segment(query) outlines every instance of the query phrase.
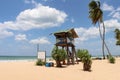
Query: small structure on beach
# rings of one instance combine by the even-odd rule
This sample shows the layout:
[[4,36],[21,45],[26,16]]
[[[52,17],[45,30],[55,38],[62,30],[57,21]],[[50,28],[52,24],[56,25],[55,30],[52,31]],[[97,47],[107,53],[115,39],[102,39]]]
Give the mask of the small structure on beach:
[[78,38],[78,36],[73,27],[72,29],[71,29],[65,30],[57,32],[54,33],[54,35],[56,38],[56,44],[54,44],[58,47],[61,47],[66,50],[67,54],[67,62],[68,66],[70,63],[74,64],[75,62],[75,57],[77,62],[78,60],[77,59],[75,47],[74,40],[76,38]]

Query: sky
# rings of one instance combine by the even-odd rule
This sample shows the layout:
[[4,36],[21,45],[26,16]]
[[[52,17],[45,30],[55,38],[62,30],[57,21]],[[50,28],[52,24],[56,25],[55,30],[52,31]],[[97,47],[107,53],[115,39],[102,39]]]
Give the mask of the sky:
[[[56,41],[54,35],[49,35],[57,31],[64,30],[72,28],[74,28],[77,33],[79,37],[79,38],[75,39],[75,43],[76,49],[87,49],[91,55],[102,55],[101,44],[102,43],[99,34],[98,25],[93,25],[89,17],[89,9],[88,4],[89,4],[91,0],[0,0],[0,56],[36,56],[37,54],[37,44],[39,44],[39,50],[42,51],[46,51],[47,56],[51,56],[51,51]],[[106,30],[106,39],[105,39],[108,46],[112,55],[120,55],[120,46],[115,46],[116,42],[114,30],[117,28],[120,29],[120,0],[100,0],[101,4],[101,8],[103,12],[103,19],[105,24]],[[106,53],[107,55],[107,50]]]

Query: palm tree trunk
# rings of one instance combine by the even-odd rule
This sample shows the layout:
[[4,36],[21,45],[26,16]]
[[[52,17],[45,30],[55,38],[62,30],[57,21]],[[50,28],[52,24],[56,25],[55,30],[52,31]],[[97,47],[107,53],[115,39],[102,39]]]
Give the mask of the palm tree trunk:
[[[104,31],[106,30],[103,31],[103,35],[102,35],[100,27],[100,24],[98,20],[99,31],[102,42],[102,47],[103,59],[105,59],[105,55],[104,42],[104,36],[103,38],[104,35]],[[103,27],[103,29],[104,29],[104,28]]]
[[[103,30],[103,36],[102,36],[101,29],[100,29],[100,23],[98,22],[98,25],[99,25],[100,38],[104,41],[104,45],[106,47],[108,54],[111,56],[111,54],[110,51],[105,41],[105,26],[104,26],[104,22],[103,22],[103,26],[104,26],[103,28],[104,30]],[[105,58],[105,56],[103,52],[103,58]],[[104,35],[104,38],[103,38]],[[104,40],[103,39],[104,39]]]
[[62,67],[62,66],[59,60],[56,60],[56,67]]
[[105,26],[103,21],[104,34],[104,44],[107,50],[109,55],[111,56],[110,50],[109,49],[107,45],[106,46],[105,37]]
[[104,52],[103,59],[105,59],[105,26],[103,26],[103,50]]

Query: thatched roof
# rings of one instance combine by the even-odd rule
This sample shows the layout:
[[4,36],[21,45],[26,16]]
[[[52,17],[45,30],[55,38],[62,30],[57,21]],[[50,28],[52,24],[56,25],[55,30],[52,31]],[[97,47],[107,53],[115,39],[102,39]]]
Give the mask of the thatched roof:
[[68,35],[74,38],[78,38],[79,37],[75,31],[74,28],[71,29],[59,31],[54,33],[55,36],[63,34],[67,34],[65,33],[70,34]]

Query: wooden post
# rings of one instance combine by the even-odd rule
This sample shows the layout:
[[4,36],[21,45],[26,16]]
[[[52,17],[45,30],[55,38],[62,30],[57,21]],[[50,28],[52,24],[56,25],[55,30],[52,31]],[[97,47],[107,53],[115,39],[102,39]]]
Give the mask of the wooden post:
[[[66,65],[66,61],[64,59],[63,61],[63,65]],[[64,46],[62,46],[62,49],[64,49]]]
[[75,45],[73,48],[75,57],[76,59],[77,64],[79,64],[78,59],[76,54]]
[[71,64],[70,63],[69,56],[68,48],[68,44],[66,48],[67,48],[67,65]]
[[75,52],[74,51],[74,46],[72,46],[72,64],[74,64],[74,56]]
[[65,40],[67,53],[67,65],[71,64],[70,63],[69,56],[68,47],[67,38],[67,34],[65,34]]

